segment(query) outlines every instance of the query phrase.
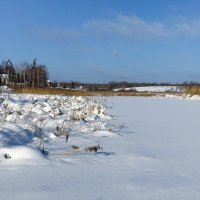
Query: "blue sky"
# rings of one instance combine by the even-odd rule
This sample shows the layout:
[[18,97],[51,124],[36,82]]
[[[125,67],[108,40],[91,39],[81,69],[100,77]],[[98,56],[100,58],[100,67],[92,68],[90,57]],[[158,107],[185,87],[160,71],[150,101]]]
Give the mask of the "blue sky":
[[165,82],[200,81],[200,1],[196,0],[82,0],[0,0],[0,60],[11,59],[12,63],[19,64],[24,61],[31,63],[34,58],[38,58],[38,63],[45,64],[48,68],[51,80],[68,81],[72,80],[88,82],[126,81]]

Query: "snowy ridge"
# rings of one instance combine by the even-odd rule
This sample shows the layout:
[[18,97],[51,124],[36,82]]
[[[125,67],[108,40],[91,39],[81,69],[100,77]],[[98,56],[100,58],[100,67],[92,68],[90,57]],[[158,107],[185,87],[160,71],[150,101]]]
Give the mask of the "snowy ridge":
[[[167,94],[163,94],[165,95],[161,96],[163,98],[174,98],[188,100],[200,100],[200,95],[186,95],[188,94],[179,95]],[[157,98],[159,97],[159,96],[154,97]]]
[[[76,97],[54,96],[24,95],[10,94],[8,95],[4,94],[1,99],[0,114],[0,121],[1,125],[0,130],[0,146],[3,151],[7,150],[8,154],[13,158],[13,152],[17,151],[19,155],[23,150],[23,155],[26,148],[24,147],[18,151],[16,150],[18,145],[27,145],[27,148],[34,148],[38,151],[44,151],[51,152],[55,149],[59,149],[62,150],[64,144],[65,150],[63,151],[71,151],[70,145],[66,145],[68,136],[70,143],[73,142],[73,137],[80,134],[89,134],[93,136],[104,136],[115,135],[111,133],[111,129],[108,123],[101,120],[111,119],[109,116],[105,114],[105,107],[104,102],[98,102],[92,98]],[[23,158],[16,153],[14,157]],[[13,148],[14,145],[14,150],[9,150],[9,148]],[[90,144],[93,145],[98,143],[96,142]],[[56,142],[60,141],[61,145]],[[76,144],[80,145],[80,142]],[[30,152],[30,149],[26,150]],[[1,156],[6,156],[2,154]]]
[[[6,155],[6,154],[10,156],[9,160],[10,159],[15,161],[18,160],[30,160],[28,159],[35,160],[42,159],[44,158],[44,154],[43,156],[42,152],[36,150],[36,149],[26,146],[23,146],[19,145],[21,146],[16,146],[8,148],[0,148],[0,158],[1,160],[5,160],[6,158],[2,155]],[[12,158],[11,156],[12,154]]]

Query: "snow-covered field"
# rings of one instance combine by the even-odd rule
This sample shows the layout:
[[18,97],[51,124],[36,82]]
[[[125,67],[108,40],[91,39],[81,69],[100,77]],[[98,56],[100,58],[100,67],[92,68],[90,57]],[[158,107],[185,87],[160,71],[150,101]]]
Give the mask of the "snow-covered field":
[[[0,112],[1,116],[0,149],[0,199],[10,200],[37,199],[78,199],[99,200],[115,199],[162,200],[187,199],[198,200],[200,195],[200,175],[199,171],[200,165],[199,157],[200,147],[199,123],[200,117],[200,101],[176,98],[134,97],[109,97],[105,99],[99,98],[94,99],[77,97],[13,95],[2,96]],[[98,145],[102,147],[96,152],[91,152],[84,148]],[[78,146],[80,149],[72,149],[72,145]]]
[[114,91],[130,91],[145,92],[168,92],[166,91],[175,92],[181,92],[183,89],[183,87],[179,86],[146,86],[142,87],[138,87],[122,88],[114,89]]

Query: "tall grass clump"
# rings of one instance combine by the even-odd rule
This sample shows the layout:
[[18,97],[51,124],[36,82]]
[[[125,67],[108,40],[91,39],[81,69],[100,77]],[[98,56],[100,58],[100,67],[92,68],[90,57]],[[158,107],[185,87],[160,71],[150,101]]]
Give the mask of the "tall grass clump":
[[186,86],[184,90],[184,92],[185,94],[193,96],[194,95],[200,95],[200,86],[196,85],[197,86],[192,85],[194,86]]

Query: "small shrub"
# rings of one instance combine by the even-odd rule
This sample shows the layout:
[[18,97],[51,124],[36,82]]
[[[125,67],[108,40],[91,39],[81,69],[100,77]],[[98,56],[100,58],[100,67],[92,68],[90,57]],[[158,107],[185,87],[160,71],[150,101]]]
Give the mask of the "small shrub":
[[75,145],[70,146],[73,147],[71,148],[76,150],[80,148],[79,147]]
[[7,153],[6,153],[3,155],[5,159],[10,159],[12,157]]
[[97,152],[99,150],[103,150],[103,148],[99,145],[95,145],[97,146],[91,146],[84,148],[85,151],[90,152]]

